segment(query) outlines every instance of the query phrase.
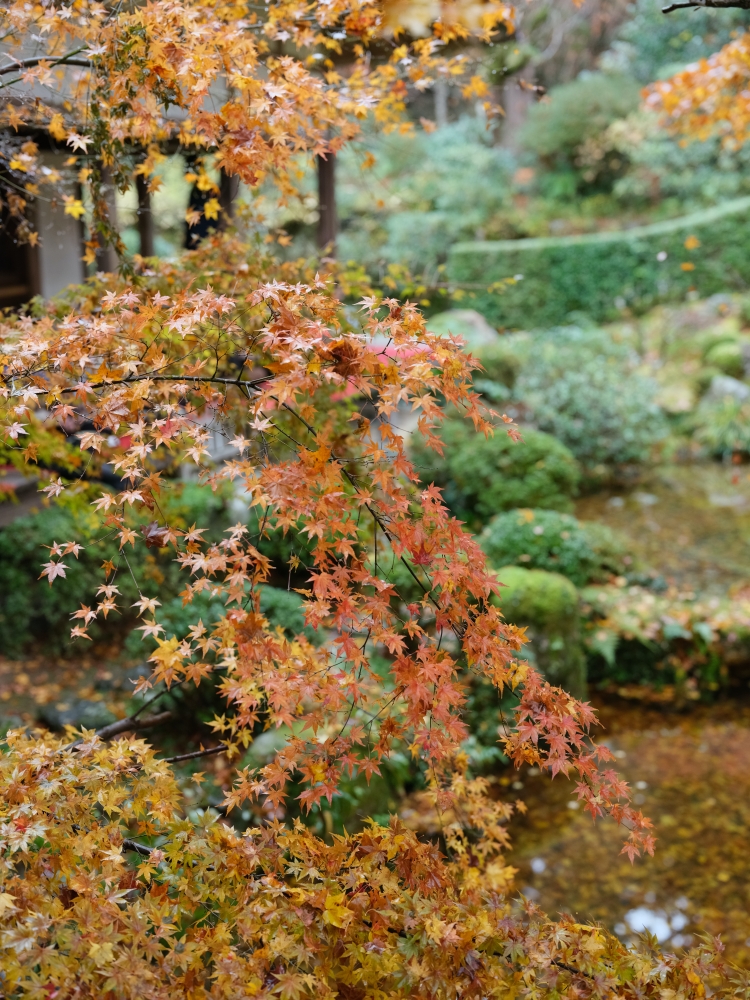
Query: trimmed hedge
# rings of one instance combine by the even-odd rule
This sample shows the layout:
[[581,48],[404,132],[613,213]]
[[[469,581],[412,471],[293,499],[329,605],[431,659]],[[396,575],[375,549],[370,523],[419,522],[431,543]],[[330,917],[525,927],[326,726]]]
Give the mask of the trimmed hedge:
[[[660,302],[679,301],[693,288],[703,297],[732,288],[740,291],[750,286],[750,196],[676,219],[630,230],[567,237],[455,243],[448,252],[448,276],[451,283],[467,292],[463,301],[499,327],[520,328],[546,327],[562,323],[574,312],[582,312],[596,322],[618,319],[625,307],[640,314]],[[493,284],[521,274],[524,279],[504,285],[499,292],[490,290]],[[687,250],[685,243],[692,235],[701,245]],[[685,271],[682,264],[694,265]],[[666,252],[664,261],[656,257]]]

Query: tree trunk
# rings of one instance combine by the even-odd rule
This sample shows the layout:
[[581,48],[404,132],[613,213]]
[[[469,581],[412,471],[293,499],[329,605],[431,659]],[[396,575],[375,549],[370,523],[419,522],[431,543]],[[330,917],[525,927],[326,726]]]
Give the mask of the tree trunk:
[[219,198],[221,209],[221,223],[223,228],[230,224],[234,214],[234,201],[237,195],[239,188],[239,177],[236,175],[229,175],[222,169],[220,175],[220,194]]
[[[109,224],[114,230],[118,230],[118,225],[114,186],[113,186],[110,172],[107,167],[101,166],[101,193],[107,207],[107,213]],[[109,273],[118,271],[119,263],[117,253],[112,246],[104,243],[104,239],[100,234],[99,238],[100,248],[96,254],[96,270]]]
[[517,151],[520,146],[520,133],[535,99],[533,91],[523,85],[532,83],[535,69],[531,66],[526,66],[519,72],[507,78],[503,87],[503,106],[505,114],[502,120],[501,135],[501,145],[512,151]]
[[139,173],[136,177],[136,185],[138,200],[138,228],[140,244],[140,254],[144,257],[150,257],[154,255],[154,224],[152,211],[151,194],[148,187],[148,179],[143,175]]
[[318,204],[319,216],[317,234],[317,245],[320,250],[326,250],[330,255],[334,255],[336,247],[337,223],[335,181],[335,166],[336,158],[334,153],[330,151],[324,156],[317,156],[318,180]]

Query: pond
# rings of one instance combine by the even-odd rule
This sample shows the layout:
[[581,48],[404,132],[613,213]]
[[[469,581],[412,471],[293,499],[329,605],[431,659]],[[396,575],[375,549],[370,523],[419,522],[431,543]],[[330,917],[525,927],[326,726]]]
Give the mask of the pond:
[[517,887],[552,917],[561,912],[573,913],[580,921],[599,921],[627,941],[641,930],[650,930],[668,951],[687,946],[703,934],[720,934],[730,961],[746,964],[750,959],[750,705],[725,702],[699,707],[684,715],[613,702],[597,704],[604,727],[603,739],[617,756],[617,767],[633,789],[635,802],[653,822],[657,843],[655,857],[636,859],[632,866],[620,852],[624,832],[610,820],[593,820],[578,807],[573,784],[562,777],[551,781],[532,767],[506,775],[500,780],[528,806],[528,812],[513,819],[510,830],[516,847],[508,861],[518,868]]
[[[616,754],[616,766],[633,789],[635,803],[652,819],[657,842],[655,857],[637,859],[632,865],[619,853],[624,833],[610,820],[593,820],[579,808],[573,784],[559,778],[552,782],[533,768],[502,776],[501,781],[529,807],[510,826],[515,847],[509,861],[518,868],[517,886],[549,914],[572,912],[580,921],[598,920],[625,940],[644,930],[652,932],[669,951],[694,943],[701,934],[720,935],[731,962],[750,962],[750,702],[724,699],[710,705],[695,705],[687,712],[593,697],[603,725],[600,736]],[[604,522],[624,535],[635,567],[656,572],[686,597],[743,592],[750,583],[750,478],[746,466],[700,463],[662,465],[632,489],[581,497],[575,510],[579,518]]]
[[703,595],[724,596],[728,588],[750,582],[750,476],[747,467],[705,463],[660,465],[631,491],[600,493],[580,498],[575,513],[581,519],[602,522],[621,533],[627,541],[629,551],[637,564],[656,570],[679,589],[699,592]]

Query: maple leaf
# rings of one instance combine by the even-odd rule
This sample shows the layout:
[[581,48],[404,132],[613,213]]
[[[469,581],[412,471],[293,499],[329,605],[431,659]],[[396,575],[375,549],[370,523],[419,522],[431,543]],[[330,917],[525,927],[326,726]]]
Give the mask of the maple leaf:
[[88,137],[84,137],[73,131],[67,134],[66,144],[75,150],[81,150],[85,153],[92,140]]
[[138,630],[142,631],[144,635],[144,638],[151,636],[157,637],[160,632],[164,632],[164,629],[162,625],[153,620],[150,622],[146,622],[146,624],[138,627]]
[[43,565],[44,567],[39,577],[40,578],[46,576],[50,585],[58,577],[66,577],[65,569],[68,568],[66,564],[62,562],[55,562],[51,560]]
[[24,429],[26,425],[18,422],[14,422],[5,428],[5,435],[13,440],[17,440],[19,436],[28,434],[28,432]]
[[71,216],[75,219],[81,218],[85,213],[85,208],[81,200],[77,199],[72,196],[67,195],[62,198],[65,204],[64,213]]
[[157,607],[161,602],[157,600],[159,599],[144,597],[141,593],[139,601],[134,603],[131,607],[138,607],[140,616],[146,613],[154,613]]
[[164,526],[160,526],[158,522],[154,521],[141,528],[147,547],[154,548],[161,548],[167,545],[172,535],[170,529]]
[[210,198],[204,203],[203,213],[206,219],[211,220],[217,220],[221,209],[218,199],[214,198]]
[[40,488],[40,491],[44,493],[49,497],[57,497],[62,493],[65,488],[60,476],[45,487]]

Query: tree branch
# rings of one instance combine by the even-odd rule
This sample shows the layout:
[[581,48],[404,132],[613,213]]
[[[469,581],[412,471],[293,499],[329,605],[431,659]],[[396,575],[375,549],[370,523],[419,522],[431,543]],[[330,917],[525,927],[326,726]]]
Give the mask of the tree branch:
[[194,383],[216,383],[247,388],[253,388],[269,381],[269,375],[253,380],[239,381],[233,378],[202,376],[158,375],[145,374],[122,379],[96,383],[79,382],[72,386],[61,389],[62,393],[76,392],[83,388],[92,390],[111,386],[132,384],[137,382],[149,380],[154,381],[189,382]]
[[172,711],[165,711],[138,721],[133,716],[123,719],[104,727],[97,731],[96,735],[103,740],[108,740],[124,732],[135,731],[153,727],[167,721],[172,718]]
[[[21,60],[15,60],[11,63],[0,68],[0,76],[27,68],[31,68],[42,63],[49,63],[49,68],[60,65],[67,65],[85,68],[91,68],[92,64],[89,59],[75,59],[74,57],[87,49],[87,46],[82,46],[57,59],[51,59],[47,56],[33,57]],[[1,89],[22,81],[22,77],[0,84]]]
[[156,849],[141,844],[129,839],[123,839],[122,846],[123,850],[132,851],[144,857],[148,857]]
[[162,759],[162,761],[170,764],[198,758],[223,752],[229,748],[225,744],[220,744],[218,746],[168,758]]
[[662,8],[663,13],[667,14],[677,9],[696,8],[703,8],[726,9],[733,8],[750,9],[750,0],[684,0],[684,2],[674,2]]
[[[166,711],[146,718],[138,722],[135,716],[131,716],[108,725],[96,731],[95,735],[104,740],[108,740],[121,733],[150,728],[169,720],[172,716],[172,711]],[[61,748],[61,751],[73,750],[83,742],[80,738]]]

